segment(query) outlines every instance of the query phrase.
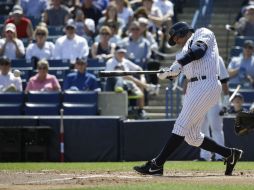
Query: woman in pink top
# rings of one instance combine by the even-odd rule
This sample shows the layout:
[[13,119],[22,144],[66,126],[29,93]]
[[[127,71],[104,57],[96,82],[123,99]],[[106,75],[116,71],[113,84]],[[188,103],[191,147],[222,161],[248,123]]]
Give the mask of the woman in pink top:
[[48,74],[49,65],[47,61],[45,60],[40,60],[37,64],[38,73],[34,76],[30,78],[25,91],[27,92],[30,91],[61,91],[61,87],[57,79],[54,75]]

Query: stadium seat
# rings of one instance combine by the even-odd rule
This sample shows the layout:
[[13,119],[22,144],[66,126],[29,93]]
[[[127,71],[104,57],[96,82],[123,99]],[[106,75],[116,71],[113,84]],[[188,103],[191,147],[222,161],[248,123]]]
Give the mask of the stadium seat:
[[57,68],[59,67],[53,67],[55,68],[50,68],[48,72],[48,73],[53,75],[57,77],[56,78],[60,81],[64,81],[63,80],[68,72],[69,72],[69,68],[67,67],[61,67]]
[[48,26],[49,35],[52,36],[60,36],[65,34],[64,31],[64,26]]
[[230,57],[234,57],[239,56],[242,52],[242,47],[238,46],[234,46],[231,50],[230,53]]
[[254,41],[254,37],[250,36],[237,36],[235,39],[235,46],[239,46],[242,47],[244,43],[245,40],[250,40]]
[[23,92],[6,92],[4,93],[0,93],[0,115],[21,115],[22,113],[22,108],[24,101],[24,96]]
[[51,104],[55,104],[59,105],[61,100],[61,93],[59,92],[46,92],[34,91],[30,91],[29,93],[28,91],[27,98],[27,102],[30,103],[42,103]]
[[32,16],[27,17],[29,18],[34,28],[36,28],[37,25],[41,22],[41,18],[37,18]]
[[20,71],[21,73],[21,77],[22,81],[26,82],[27,81],[28,81],[32,73],[33,67],[33,66],[32,62],[28,61],[24,59],[13,59],[15,60],[11,60],[12,68],[14,70],[16,69]]
[[35,116],[40,115],[59,115],[59,105],[55,104],[38,103],[25,103],[24,111],[25,115],[37,115]]
[[79,104],[75,103],[77,104],[71,103],[63,103],[64,116],[65,115],[97,115],[97,108],[96,104]]
[[19,68],[26,67],[24,68],[29,67],[33,67],[32,62],[28,60],[24,59],[13,59],[12,61],[11,59],[11,64],[12,68]]
[[64,114],[69,115],[98,115],[98,93],[96,92],[91,91],[87,92],[81,91],[65,91],[63,94],[63,104]]
[[105,61],[101,61],[97,59],[88,59],[87,62],[88,63],[87,70],[88,72],[93,74],[97,76],[98,76],[98,72],[101,71],[105,70],[106,63]]
[[66,60],[56,59],[52,60],[48,60],[49,65],[50,69],[52,67],[70,67],[70,61]]

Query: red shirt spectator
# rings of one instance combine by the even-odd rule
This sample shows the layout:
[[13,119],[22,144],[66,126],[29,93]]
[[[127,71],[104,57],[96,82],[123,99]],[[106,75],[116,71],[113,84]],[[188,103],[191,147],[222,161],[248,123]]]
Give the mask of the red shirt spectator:
[[10,18],[5,21],[5,24],[11,23],[15,24],[17,33],[17,37],[20,38],[29,38],[27,39],[32,40],[33,32],[33,28],[30,19],[27,18],[23,16],[23,9],[19,6],[21,5],[15,5],[13,8],[13,10]]

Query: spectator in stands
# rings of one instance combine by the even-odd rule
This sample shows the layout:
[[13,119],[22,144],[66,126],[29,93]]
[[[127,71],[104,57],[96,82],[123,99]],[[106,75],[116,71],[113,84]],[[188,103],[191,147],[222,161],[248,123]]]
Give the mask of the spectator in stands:
[[99,20],[102,16],[102,13],[100,9],[96,7],[93,3],[93,0],[84,0],[82,4],[82,7],[81,7],[83,11],[86,18],[90,18],[94,20],[95,24],[96,25],[97,25]]
[[55,46],[52,42],[47,41],[48,34],[48,30],[46,26],[42,25],[38,25],[35,30],[34,35],[36,42],[29,45],[26,50],[26,59],[28,60],[35,59],[36,62],[36,60],[45,59],[52,59]]
[[253,55],[254,45],[253,41],[249,40],[246,40],[244,43],[243,50],[243,54],[238,57],[232,58],[232,59],[228,66],[228,71],[230,76],[229,85],[229,86],[233,86],[239,84],[246,88],[249,88],[254,85],[254,59]]
[[241,18],[240,18],[238,22],[236,22],[235,27],[238,35],[245,36],[254,36],[254,5],[249,5],[251,6],[246,7],[244,14],[245,15]]
[[9,60],[21,58],[25,55],[25,50],[23,42],[19,39],[17,37],[16,26],[12,23],[8,23],[5,27],[5,38],[1,39],[0,40],[0,56],[6,56]]
[[148,27],[149,21],[147,18],[141,17],[138,20],[138,21],[140,25],[140,29],[142,34],[144,38],[148,40],[150,44],[150,48],[152,49],[156,49],[156,50],[158,49],[158,45],[152,33],[148,31]]
[[25,91],[25,92],[34,91],[61,91],[61,87],[57,79],[54,75],[48,74],[49,66],[48,61],[46,60],[40,60],[37,64],[38,73],[34,76],[30,78],[26,88]]
[[129,25],[132,20],[133,15],[133,11],[130,5],[129,4],[128,0],[115,0],[118,12],[118,16],[123,22],[123,27],[128,28]]
[[28,17],[32,17],[37,19],[41,19],[42,13],[44,13],[48,7],[49,6],[48,4],[48,0],[36,0],[38,1],[30,0],[20,0],[20,4],[23,9],[24,13],[24,15]]
[[[130,91],[130,95],[134,95],[139,97],[138,102],[139,111],[138,109],[139,116],[144,119],[146,114],[143,108],[145,103],[144,99],[143,92],[145,89],[150,92],[151,91],[156,91],[156,86],[152,84],[148,84],[143,74],[139,79],[132,76],[119,77],[115,78],[108,78],[106,86],[106,90],[109,91],[119,91],[119,87]],[[127,53],[126,49],[120,46],[116,46],[115,51],[114,57],[110,59],[106,62],[106,66],[105,70],[108,71],[118,70],[120,69],[126,71],[141,71],[142,69],[141,67],[135,64],[129,60],[125,58],[125,54]],[[128,86],[124,84],[126,83],[129,84],[128,80],[135,84],[131,86],[129,90]],[[139,90],[138,91],[136,87],[134,86],[138,86]],[[140,91],[142,92],[141,97],[140,95]],[[124,82],[126,80],[127,82]]]
[[9,92],[22,91],[22,82],[18,71],[16,71],[12,73],[11,70],[11,61],[7,58],[2,58],[4,57],[0,58],[0,92]]
[[134,21],[130,24],[129,31],[129,36],[123,39],[122,44],[127,50],[126,57],[135,63],[139,65],[144,69],[146,69],[147,65],[146,66],[147,61],[150,57],[151,53],[151,49],[149,41],[143,37],[141,30],[140,24],[138,21]]
[[75,63],[75,67],[76,71],[73,72],[68,74],[64,80],[64,84],[63,89],[65,90],[84,91],[101,91],[101,88],[100,88],[95,75],[92,74],[87,72],[86,70],[87,66],[87,59],[85,58],[77,58]]
[[47,25],[52,26],[64,26],[66,22],[70,17],[70,13],[69,12],[68,7],[67,7],[61,3],[61,0],[51,0],[52,2],[52,7],[49,8],[45,11],[43,20]]
[[120,36],[121,31],[120,33],[119,30],[119,26],[117,22],[109,20],[106,26],[108,26],[111,30],[112,33],[109,41],[112,43],[119,44],[122,39]]
[[89,53],[89,47],[88,47],[86,39],[76,34],[75,35],[76,27],[75,23],[73,19],[69,19],[65,27],[65,33],[67,34],[57,39],[55,44],[54,57],[56,59],[66,59],[75,62],[76,58],[85,57],[87,57]]
[[174,7],[173,3],[169,0],[154,0],[154,2],[153,6],[157,7],[161,12],[163,16],[164,20],[167,20],[172,18],[174,14]]
[[96,32],[96,29],[94,20],[89,18],[86,18],[85,20],[85,24],[84,28],[85,32],[84,38],[87,40],[89,47],[93,44],[94,40],[94,36]]
[[232,105],[228,111],[229,114],[235,114],[241,111],[247,111],[243,106],[244,101],[244,97],[241,95],[243,94],[237,93],[233,99],[232,101]]
[[108,6],[105,13],[105,16],[101,18],[100,19],[98,23],[97,29],[99,30],[103,25],[108,25],[109,21],[112,22],[116,23],[119,29],[121,30],[123,27],[124,21],[119,17],[118,16],[118,10],[116,5],[115,2],[111,2]]
[[112,57],[114,52],[115,44],[109,42],[110,38],[110,37],[112,34],[111,29],[107,26],[102,26],[100,30],[99,37],[100,37],[100,41],[93,44],[91,48],[91,52],[92,58],[97,58],[101,60],[106,60]]
[[10,18],[8,18],[5,22],[5,24],[11,23],[15,24],[16,28],[17,36],[17,38],[22,39],[22,38],[26,38],[31,42],[32,42],[33,32],[33,27],[31,22],[30,19],[26,18],[23,14],[23,10],[21,6],[19,5],[15,5],[12,10]]
[[109,1],[109,0],[93,0],[93,4],[101,11],[103,11],[108,7]]

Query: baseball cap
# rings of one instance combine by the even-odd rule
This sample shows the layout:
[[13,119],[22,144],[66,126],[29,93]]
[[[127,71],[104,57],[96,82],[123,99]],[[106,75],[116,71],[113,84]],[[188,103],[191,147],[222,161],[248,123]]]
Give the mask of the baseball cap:
[[82,58],[78,57],[76,59],[76,63],[85,63],[83,64],[87,63],[87,58],[85,57],[80,57]]
[[245,48],[249,47],[254,48],[254,42],[251,40],[245,40],[244,43],[243,47]]
[[8,23],[5,27],[5,32],[10,31],[14,33],[15,31],[16,33],[16,26],[12,23]]
[[138,20],[139,23],[142,24],[146,24],[146,26],[149,22],[148,19],[144,17],[140,17]]
[[94,20],[88,18],[86,19],[85,20],[85,24],[89,31],[92,31],[94,34],[95,30],[95,24]]
[[19,5],[15,5],[12,10],[12,14],[23,14],[23,10],[21,6]]
[[126,53],[127,51],[125,48],[119,45],[118,44],[115,48],[115,52],[121,52]]
[[72,19],[68,19],[66,25],[66,29],[67,27],[71,27],[75,29],[76,29],[76,25],[74,20]]

